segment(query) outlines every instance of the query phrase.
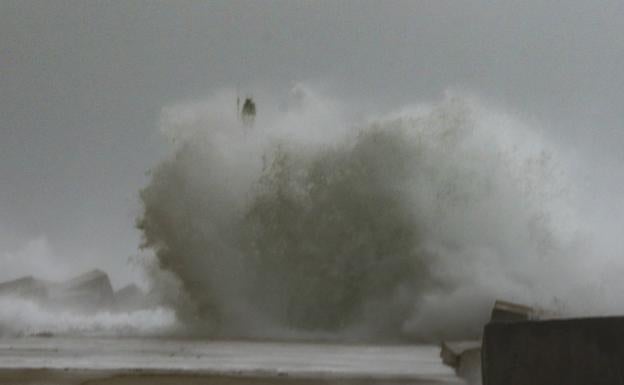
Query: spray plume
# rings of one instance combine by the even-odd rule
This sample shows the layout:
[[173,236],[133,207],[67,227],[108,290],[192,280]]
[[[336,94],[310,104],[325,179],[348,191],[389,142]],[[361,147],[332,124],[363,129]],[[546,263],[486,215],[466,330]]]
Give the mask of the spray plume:
[[576,282],[584,265],[577,262],[588,248],[556,148],[545,141],[536,131],[513,116],[495,111],[476,98],[451,93],[437,104],[412,106],[377,118],[354,114],[348,105],[298,85],[287,102],[276,102],[267,95],[260,96],[259,110],[253,131],[242,128],[231,106],[236,95],[230,89],[218,93],[206,102],[173,106],[163,111],[162,128],[175,144],[173,154],[152,171],[150,183],[140,192],[144,210],[137,223],[144,236],[144,247],[154,251],[160,276],[165,272],[171,284],[163,288],[165,301],[194,332],[227,337],[312,338],[386,340],[461,338],[477,335],[494,299],[499,297],[577,314],[606,309],[590,308],[577,298],[590,290]]

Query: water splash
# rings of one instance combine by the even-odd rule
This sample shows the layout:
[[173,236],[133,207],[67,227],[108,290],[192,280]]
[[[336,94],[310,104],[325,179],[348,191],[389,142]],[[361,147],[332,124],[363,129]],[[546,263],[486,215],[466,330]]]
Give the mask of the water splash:
[[174,143],[174,153],[153,170],[150,184],[140,192],[145,210],[137,222],[144,235],[144,247],[154,250],[161,269],[173,275],[185,293],[168,301],[195,331],[225,336],[302,338],[308,336],[344,339],[429,339],[476,336],[487,315],[488,308],[496,297],[578,313],[590,311],[573,299],[582,265],[577,263],[588,246],[574,208],[565,169],[554,146],[547,143],[534,129],[510,115],[493,110],[475,98],[451,94],[437,104],[408,107],[388,115],[373,117],[355,114],[351,107],[299,85],[287,104],[261,96],[255,130],[245,133],[229,105],[235,93],[225,90],[206,102],[169,107],[163,112],[162,127]]

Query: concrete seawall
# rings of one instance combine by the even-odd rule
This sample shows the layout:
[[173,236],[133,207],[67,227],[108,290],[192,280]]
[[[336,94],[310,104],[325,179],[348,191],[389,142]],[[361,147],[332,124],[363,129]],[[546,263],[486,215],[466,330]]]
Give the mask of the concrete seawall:
[[485,327],[483,342],[483,385],[595,385],[604,384],[615,385],[624,384],[624,317],[594,318],[540,321],[492,322]]

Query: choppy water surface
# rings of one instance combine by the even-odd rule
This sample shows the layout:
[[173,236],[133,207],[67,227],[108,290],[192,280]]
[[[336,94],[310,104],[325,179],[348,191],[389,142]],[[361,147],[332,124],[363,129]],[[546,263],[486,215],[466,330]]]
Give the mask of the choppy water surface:
[[13,377],[24,379],[40,378],[39,382],[57,378],[59,383],[76,383],[91,378],[90,383],[119,383],[114,381],[124,378],[131,383],[142,383],[141,377],[152,378],[152,383],[159,383],[158,378],[194,381],[222,378],[217,383],[232,381],[242,383],[249,383],[293,380],[304,382],[315,380],[347,382],[459,383],[452,370],[441,363],[438,346],[386,346],[295,343],[210,341],[153,339],[128,339],[54,338],[35,338],[7,339],[0,341],[0,380]]

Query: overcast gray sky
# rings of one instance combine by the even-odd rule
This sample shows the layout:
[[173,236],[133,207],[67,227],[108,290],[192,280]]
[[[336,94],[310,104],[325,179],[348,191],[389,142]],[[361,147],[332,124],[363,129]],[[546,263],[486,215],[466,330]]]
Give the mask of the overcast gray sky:
[[[583,155],[599,175],[613,172],[624,159],[622,119],[624,108],[624,2],[620,1],[330,1],[126,1],[0,0],[0,253],[17,253],[28,240],[45,238],[55,254],[72,261],[97,260],[100,265],[116,273],[118,283],[128,279],[122,266],[128,256],[136,253],[140,237],[133,224],[139,210],[137,192],[146,182],[145,172],[166,154],[165,140],[157,131],[161,108],[172,103],[204,97],[219,87],[252,84],[282,92],[299,80],[327,84],[336,95],[374,104],[381,110],[410,102],[440,99],[445,89],[461,87],[542,124],[550,136]],[[623,192],[616,182],[601,187],[616,196]],[[608,174],[595,178],[606,181]]]

